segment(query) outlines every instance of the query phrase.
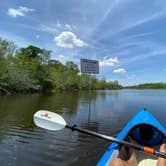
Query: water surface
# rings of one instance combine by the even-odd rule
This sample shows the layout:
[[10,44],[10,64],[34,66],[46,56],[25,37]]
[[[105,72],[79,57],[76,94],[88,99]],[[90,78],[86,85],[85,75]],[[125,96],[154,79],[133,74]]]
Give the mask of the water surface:
[[35,126],[32,119],[33,115],[37,110],[44,109],[58,113],[63,116],[66,121],[70,124],[76,124],[80,127],[109,135],[116,136],[126,123],[131,118],[142,108],[147,108],[166,128],[166,122],[165,118],[166,110],[166,90],[118,90],[114,91],[93,91],[90,100],[88,92],[62,93],[58,93],[51,95],[41,95],[37,94],[29,95],[1,96],[0,97],[0,164],[4,166],[12,165],[13,166],[34,166],[38,165],[43,166],[52,166],[85,165],[95,165],[110,143],[95,137],[76,132],[73,132],[67,129],[55,132],[45,130]]

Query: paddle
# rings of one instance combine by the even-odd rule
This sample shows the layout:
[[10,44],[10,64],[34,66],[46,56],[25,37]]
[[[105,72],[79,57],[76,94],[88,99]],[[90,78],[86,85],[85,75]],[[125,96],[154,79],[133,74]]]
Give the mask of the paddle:
[[166,153],[165,153],[158,151],[155,150],[149,147],[146,147],[138,145],[128,142],[121,140],[119,140],[113,137],[105,135],[91,131],[84,129],[79,128],[75,125],[72,126],[68,125],[67,124],[63,118],[59,115],[55,113],[43,110],[40,110],[34,114],[34,121],[37,126],[42,128],[55,131],[60,130],[66,127],[67,128],[71,129],[72,131],[74,130],[87,134],[95,136],[99,138],[101,138],[110,141],[116,142],[116,143],[124,145],[128,147],[134,148],[134,149],[142,151],[148,154],[151,154],[159,157],[166,158]]

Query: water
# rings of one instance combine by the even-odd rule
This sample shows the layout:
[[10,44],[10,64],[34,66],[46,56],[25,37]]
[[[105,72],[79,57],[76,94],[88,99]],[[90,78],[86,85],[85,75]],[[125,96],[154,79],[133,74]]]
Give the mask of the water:
[[67,129],[55,132],[45,130],[35,126],[32,118],[34,113],[38,110],[43,109],[52,111],[61,114],[69,124],[76,124],[80,127],[109,135],[114,136],[119,132],[131,117],[142,108],[146,108],[166,127],[165,115],[166,113],[166,90],[119,90],[115,91],[93,91],[90,102],[88,92],[70,93],[59,93],[51,95],[27,95],[5,96],[0,96],[0,165],[7,166],[34,166],[38,165],[43,166],[52,166],[85,165],[95,165],[110,143],[95,137],[76,132],[73,132]]

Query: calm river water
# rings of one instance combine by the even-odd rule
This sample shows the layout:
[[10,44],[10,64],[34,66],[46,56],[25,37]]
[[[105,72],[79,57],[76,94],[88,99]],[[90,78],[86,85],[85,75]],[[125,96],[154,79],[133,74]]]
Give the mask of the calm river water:
[[116,91],[98,91],[92,92],[91,99],[89,101],[89,96],[87,92],[65,93],[59,93],[51,95],[27,95],[5,96],[0,96],[0,165],[5,166],[38,166],[36,165],[45,166],[75,166],[79,165],[88,166],[95,165],[110,143],[95,137],[76,132],[73,132],[67,129],[64,129],[60,131],[54,132],[49,131],[36,127],[33,122],[33,114],[38,110],[43,109],[55,112],[63,116],[66,121],[70,124],[76,124],[80,127],[109,135],[116,136],[130,118],[142,108],[146,108],[166,127],[166,90],[118,90]]

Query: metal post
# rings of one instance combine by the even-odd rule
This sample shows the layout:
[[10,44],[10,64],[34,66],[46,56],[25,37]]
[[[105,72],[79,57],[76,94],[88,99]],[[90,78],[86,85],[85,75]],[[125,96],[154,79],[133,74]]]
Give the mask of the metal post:
[[91,74],[89,74],[89,92],[91,96]]
[[90,116],[91,118],[91,86],[92,88],[91,83],[91,74],[89,74],[89,109],[88,122],[90,122],[90,118],[91,120]]

